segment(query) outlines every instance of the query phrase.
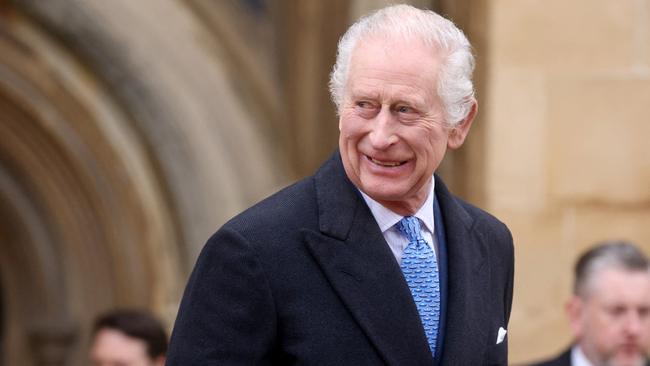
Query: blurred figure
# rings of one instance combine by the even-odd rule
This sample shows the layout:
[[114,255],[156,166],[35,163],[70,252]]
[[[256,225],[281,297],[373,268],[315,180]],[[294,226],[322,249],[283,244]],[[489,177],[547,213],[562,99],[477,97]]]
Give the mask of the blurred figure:
[[573,295],[567,304],[566,310],[575,339],[574,344],[557,358],[532,365],[537,366],[632,366],[650,365],[647,348],[650,337],[650,270],[648,258],[635,246],[627,242],[619,241],[602,243],[583,254],[576,263]]
[[95,366],[164,366],[167,349],[168,339],[164,327],[157,319],[147,312],[135,310],[118,310],[106,314],[98,318],[93,329],[93,340],[90,352],[91,363]]

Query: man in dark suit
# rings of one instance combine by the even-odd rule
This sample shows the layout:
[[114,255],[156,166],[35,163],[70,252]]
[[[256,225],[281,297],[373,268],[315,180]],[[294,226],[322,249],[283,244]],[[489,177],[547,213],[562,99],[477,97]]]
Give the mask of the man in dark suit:
[[585,252],[576,263],[575,271],[574,294],[567,304],[567,312],[575,338],[574,345],[553,359],[531,365],[533,366],[650,366],[647,349],[650,339],[650,264],[646,256],[631,243],[619,241],[602,243]]
[[228,222],[208,241],[197,262],[184,294],[174,329],[167,365],[507,365],[507,329],[512,299],[514,254],[511,235],[506,226],[485,212],[453,196],[434,173],[447,149],[460,147],[468,133],[477,109],[471,78],[474,62],[468,40],[452,23],[434,13],[399,4],[381,10],[355,23],[341,39],[329,87],[338,110],[340,135],[339,149],[315,174],[271,196]]

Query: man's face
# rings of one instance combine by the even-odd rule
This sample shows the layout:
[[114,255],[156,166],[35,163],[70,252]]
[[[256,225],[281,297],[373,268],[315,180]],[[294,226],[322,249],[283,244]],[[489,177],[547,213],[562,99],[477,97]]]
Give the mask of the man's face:
[[94,366],[148,366],[161,365],[165,362],[162,360],[152,360],[147,353],[145,341],[136,338],[130,337],[117,330],[109,329],[100,329],[97,333],[90,351],[91,364]]
[[650,338],[650,276],[647,272],[616,269],[604,269],[594,275],[584,298],[574,297],[569,304],[569,315],[577,340],[586,356],[596,365],[620,366],[629,365],[645,365],[648,342]]
[[440,66],[439,58],[430,47],[426,47],[419,41],[369,39],[360,40],[352,55],[348,77],[340,110],[339,128],[340,132],[339,146],[346,174],[356,186],[375,200],[397,213],[410,214],[417,211],[427,197],[433,173],[439,165],[445,154],[447,147],[455,148],[461,145],[468,131],[475,111],[475,106],[468,120],[453,130],[445,120],[442,104],[436,92],[437,76]]

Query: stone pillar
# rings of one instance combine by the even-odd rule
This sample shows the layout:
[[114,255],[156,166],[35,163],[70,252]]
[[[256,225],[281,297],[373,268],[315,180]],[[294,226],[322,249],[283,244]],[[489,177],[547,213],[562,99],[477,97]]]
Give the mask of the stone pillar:
[[285,130],[289,135],[286,139],[291,145],[287,151],[298,176],[303,176],[312,173],[338,145],[338,125],[333,104],[330,100],[327,85],[330,71],[335,59],[337,41],[349,23],[348,12],[348,1],[342,0],[327,1],[309,0],[291,0],[274,3],[273,14],[276,24],[281,83],[281,88],[285,97],[284,103],[286,111],[287,121],[284,125]]

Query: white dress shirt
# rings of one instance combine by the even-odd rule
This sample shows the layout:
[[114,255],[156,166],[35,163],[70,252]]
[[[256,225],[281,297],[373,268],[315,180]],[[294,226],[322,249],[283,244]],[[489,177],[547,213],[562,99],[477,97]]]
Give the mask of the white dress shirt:
[[591,362],[586,357],[581,349],[577,344],[576,346],[572,347],[571,356],[571,365],[574,366],[593,366]]
[[[404,217],[390,210],[371,198],[360,190],[361,193],[377,223],[385,239],[399,264],[401,264],[402,255],[404,250],[408,244],[408,240],[399,230],[395,225]],[[438,245],[437,240],[434,234],[435,230],[433,207],[434,199],[434,191],[435,179],[432,178],[430,190],[427,199],[417,212],[413,215],[419,219],[421,224],[421,232],[423,237],[432,248],[435,254],[437,253],[436,249]]]

